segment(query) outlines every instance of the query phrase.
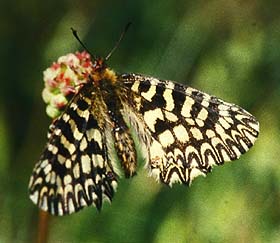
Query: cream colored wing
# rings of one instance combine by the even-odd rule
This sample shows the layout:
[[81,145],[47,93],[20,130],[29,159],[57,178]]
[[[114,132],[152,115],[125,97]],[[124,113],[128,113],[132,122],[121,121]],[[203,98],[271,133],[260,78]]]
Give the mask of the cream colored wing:
[[125,109],[123,113],[128,114],[128,118],[135,128],[138,134],[145,154],[147,158],[147,166],[155,177],[165,183],[171,185],[175,182],[190,184],[193,179],[199,175],[204,175],[209,172],[214,165],[220,165],[227,161],[236,160],[253,145],[258,136],[259,130],[259,124],[255,117],[237,105],[231,104],[190,87],[170,81],[164,81],[149,77],[133,74],[125,74],[120,77],[120,84],[124,87],[122,92],[123,102]]

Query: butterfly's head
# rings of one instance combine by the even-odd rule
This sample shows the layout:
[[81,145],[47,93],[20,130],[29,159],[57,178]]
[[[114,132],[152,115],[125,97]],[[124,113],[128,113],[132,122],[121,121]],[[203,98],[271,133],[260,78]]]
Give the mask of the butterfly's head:
[[113,70],[109,69],[104,59],[102,58],[95,58],[93,61],[92,68],[91,77],[95,84],[98,85],[99,81],[104,80],[104,79],[109,80],[113,82],[115,82],[117,78],[115,73]]
[[107,67],[107,66],[103,58],[95,58],[95,60],[93,62],[92,69],[93,73],[99,73],[104,71]]

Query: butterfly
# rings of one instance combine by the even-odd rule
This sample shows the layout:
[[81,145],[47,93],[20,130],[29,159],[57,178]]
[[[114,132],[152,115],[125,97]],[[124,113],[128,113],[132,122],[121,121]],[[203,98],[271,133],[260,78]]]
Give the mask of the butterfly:
[[[31,200],[43,210],[55,215],[67,215],[78,211],[85,207],[93,205],[100,210],[105,199],[111,201],[116,190],[118,181],[122,174],[127,178],[133,177],[137,170],[137,162],[136,143],[140,144],[141,152],[145,159],[148,172],[157,180],[168,185],[179,183],[190,185],[195,177],[209,173],[214,165],[221,165],[228,161],[236,160],[253,145],[259,134],[259,124],[255,117],[237,105],[229,103],[188,86],[171,81],[163,80],[139,74],[118,74],[108,67],[103,58],[95,58],[90,65],[90,72],[84,83],[80,84],[76,92],[66,106],[63,112],[50,125],[48,135],[48,141],[40,158],[36,164],[29,182],[29,191]],[[132,134],[136,134],[136,141]]]

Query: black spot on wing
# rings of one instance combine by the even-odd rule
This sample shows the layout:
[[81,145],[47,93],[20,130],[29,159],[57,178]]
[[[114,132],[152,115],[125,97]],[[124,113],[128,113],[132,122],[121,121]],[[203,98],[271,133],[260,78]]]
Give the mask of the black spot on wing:
[[172,92],[172,95],[174,102],[175,105],[173,111],[176,114],[181,114],[182,107],[185,101],[186,97],[185,93],[179,92],[178,91],[174,89]]
[[155,127],[155,131],[156,131],[155,133],[159,135],[160,134],[165,131],[170,129],[170,126],[168,122],[167,121],[159,120],[159,118],[156,122]]
[[142,92],[146,92],[150,89],[151,85],[150,81],[149,80],[145,80],[145,81],[140,82],[139,87],[139,92],[141,93]]
[[156,93],[152,98],[152,102],[156,107],[161,108],[162,108],[166,106],[166,101],[163,96],[163,94],[165,90],[165,84],[163,83],[159,83],[156,87]]
[[88,109],[89,108],[89,104],[84,100],[82,99],[78,99],[77,101],[77,105],[80,110],[84,111]]
[[93,140],[89,142],[87,148],[85,149],[85,153],[88,154],[103,154],[102,148],[100,148],[99,144],[95,141]]
[[97,121],[93,116],[94,115],[90,114],[89,117],[87,124],[87,125],[86,129],[88,130],[92,128],[94,129],[98,129],[99,127]]

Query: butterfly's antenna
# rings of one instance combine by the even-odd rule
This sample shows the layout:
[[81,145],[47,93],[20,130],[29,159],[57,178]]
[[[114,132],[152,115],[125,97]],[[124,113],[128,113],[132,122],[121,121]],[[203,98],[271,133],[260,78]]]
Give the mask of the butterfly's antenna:
[[91,53],[83,43],[80,39],[78,35],[76,30],[71,27],[72,34],[74,35],[74,36],[85,50],[93,57],[94,57]]
[[117,48],[122,40],[125,34],[132,23],[130,22],[128,23],[127,23],[124,29],[121,34],[119,39],[116,43],[114,47],[112,49],[108,54],[105,59],[107,61],[113,53]]

